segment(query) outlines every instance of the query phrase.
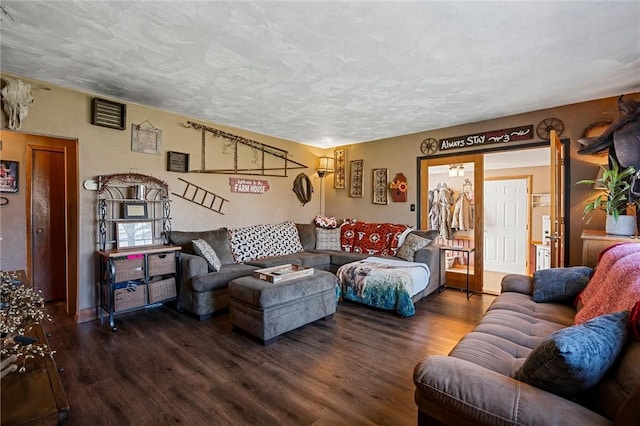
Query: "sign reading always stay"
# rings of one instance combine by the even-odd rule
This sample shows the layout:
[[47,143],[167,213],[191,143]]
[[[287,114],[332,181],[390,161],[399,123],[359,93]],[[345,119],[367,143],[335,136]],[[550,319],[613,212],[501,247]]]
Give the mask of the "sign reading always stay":
[[229,178],[229,183],[231,192],[236,193],[242,193],[261,194],[267,192],[269,189],[269,182],[266,180],[253,179],[233,178]]
[[492,144],[514,142],[524,140],[533,139],[533,125],[530,125],[513,128],[493,131],[449,138],[439,139],[439,151],[444,151],[452,149]]

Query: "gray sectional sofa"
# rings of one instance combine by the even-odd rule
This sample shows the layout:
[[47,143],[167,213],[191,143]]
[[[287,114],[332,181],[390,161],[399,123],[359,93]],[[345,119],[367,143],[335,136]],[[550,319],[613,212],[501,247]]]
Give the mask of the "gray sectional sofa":
[[[230,247],[227,228],[196,232],[184,231],[172,231],[169,237],[170,244],[182,246],[181,277],[179,297],[180,307],[195,315],[202,320],[211,317],[214,313],[229,308],[228,283],[236,278],[251,275],[253,270],[286,264],[297,264],[322,270],[334,272],[342,265],[368,257],[368,254],[316,249],[316,226],[312,224],[295,224],[303,251],[297,253],[263,258],[242,263],[236,263]],[[413,298],[417,300],[437,290],[439,286],[440,268],[439,246],[432,244],[415,252],[415,261],[428,264],[431,271],[429,286]],[[206,260],[194,252],[191,241],[203,238],[214,250],[223,265],[218,272],[210,272]],[[412,232],[433,239],[432,233],[417,230]]]

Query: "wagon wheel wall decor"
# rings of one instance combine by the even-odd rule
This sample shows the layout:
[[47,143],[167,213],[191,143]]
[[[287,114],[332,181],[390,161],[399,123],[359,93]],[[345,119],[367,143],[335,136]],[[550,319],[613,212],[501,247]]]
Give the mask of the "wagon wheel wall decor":
[[564,130],[564,124],[560,119],[556,118],[546,118],[537,125],[536,131],[537,135],[542,139],[549,140],[551,130],[555,130],[558,136],[562,134]]

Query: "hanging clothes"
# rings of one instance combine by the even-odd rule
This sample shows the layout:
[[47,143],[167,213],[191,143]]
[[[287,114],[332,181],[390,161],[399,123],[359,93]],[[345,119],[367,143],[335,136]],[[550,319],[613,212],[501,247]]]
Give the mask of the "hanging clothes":
[[453,240],[452,219],[452,207],[454,202],[453,191],[444,184],[439,191],[439,195],[438,199],[440,219],[439,234],[443,239],[449,240]]
[[429,225],[429,229],[435,230],[439,230],[440,226],[440,212],[438,200],[439,200],[439,189],[429,190],[429,210],[428,215]]
[[459,195],[455,204],[452,222],[452,228],[465,231],[468,230],[473,229],[474,225],[474,216],[473,199],[472,195],[464,192]]

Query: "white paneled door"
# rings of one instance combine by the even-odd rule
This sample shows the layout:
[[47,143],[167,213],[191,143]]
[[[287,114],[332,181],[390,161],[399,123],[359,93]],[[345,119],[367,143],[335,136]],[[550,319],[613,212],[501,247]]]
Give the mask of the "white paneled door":
[[528,179],[486,180],[484,184],[484,269],[490,271],[525,274],[527,270],[528,216],[528,192],[527,187]]

